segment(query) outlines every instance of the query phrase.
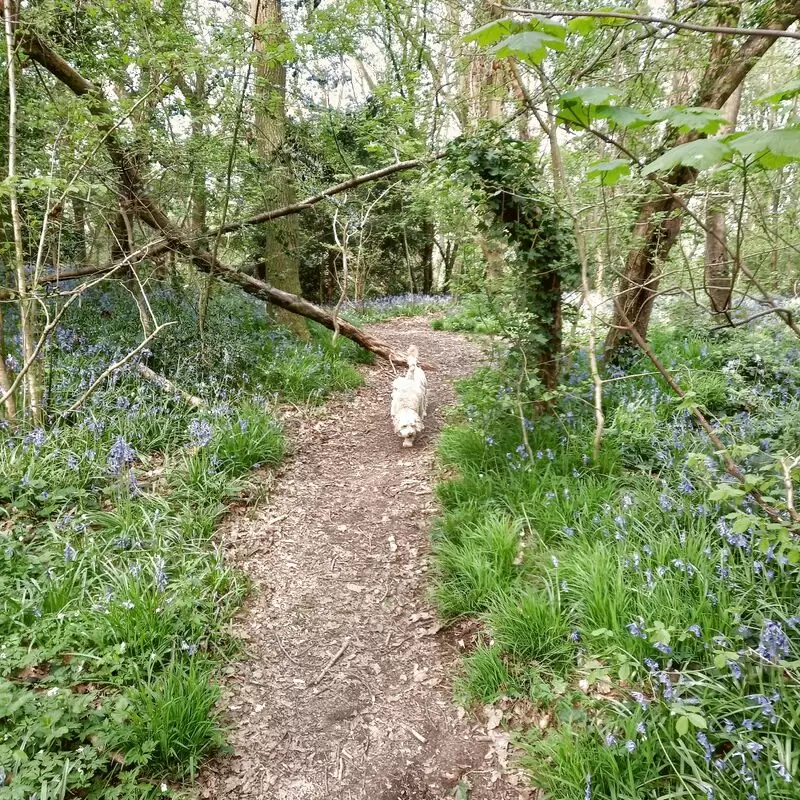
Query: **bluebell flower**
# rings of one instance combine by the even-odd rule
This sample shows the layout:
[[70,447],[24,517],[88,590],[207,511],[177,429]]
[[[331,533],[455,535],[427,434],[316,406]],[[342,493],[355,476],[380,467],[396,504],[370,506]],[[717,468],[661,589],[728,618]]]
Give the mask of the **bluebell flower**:
[[486,438],[486,442],[489,446],[493,446],[495,443],[494,437],[488,436]]
[[649,708],[650,702],[641,692],[631,691],[631,696],[639,705],[641,709],[646,711]]
[[23,446],[33,446],[37,451],[46,443],[46,432],[41,428],[36,428],[23,438]]
[[207,446],[211,441],[213,437],[213,428],[207,420],[198,419],[194,418],[189,424],[188,429],[190,440],[190,444],[195,447],[200,448]]
[[551,558],[552,563],[555,569],[556,567],[556,570],[559,566],[559,562],[558,558],[554,555],[552,555]]
[[569,636],[570,641],[575,642],[581,642],[581,635],[580,630],[575,629],[571,632]]
[[157,591],[162,592],[165,590],[168,582],[168,577],[164,567],[164,562],[162,558],[156,558],[154,564],[154,577]]
[[72,562],[75,558],[78,552],[70,545],[72,544],[67,543],[64,549],[64,559],[66,563]]
[[634,621],[625,626],[626,628],[631,635],[639,638],[646,639],[646,634],[644,628],[644,621],[640,617],[638,622]]
[[656,672],[660,669],[660,665],[654,660],[646,656],[643,661],[643,662],[648,669],[652,672]]
[[584,796],[584,800],[592,800],[591,779],[591,774],[587,772]]
[[617,740],[614,734],[608,733],[604,739],[604,743],[606,747],[612,747],[617,744]]
[[660,507],[662,511],[667,512],[671,510],[672,506],[672,502],[670,498],[665,494],[661,494],[658,501]]
[[563,533],[566,537],[570,538],[574,536],[575,535],[575,531],[572,527],[565,526],[562,530]]
[[788,783],[792,782],[792,776],[788,768],[782,763],[778,761],[773,761],[772,764],[773,767],[781,778]]
[[731,673],[735,680],[741,680],[743,673],[742,669],[740,665],[737,661],[733,660],[727,660],[726,663]]
[[125,465],[134,461],[136,457],[135,452],[125,440],[122,436],[117,436],[114,443],[110,449],[107,458],[107,464],[110,472],[118,474]]
[[626,750],[630,753],[633,753],[636,749],[636,743],[632,740],[626,740],[625,745]]
[[646,725],[644,721],[639,721],[636,726],[636,732],[643,736],[646,734]]
[[694,488],[691,482],[687,476],[683,475],[679,485],[680,490],[685,494],[689,494],[693,492]]
[[766,619],[763,622],[759,643],[757,650],[758,654],[767,661],[774,663],[780,660],[780,658],[788,656],[790,651],[790,642],[779,623]]
[[702,630],[698,624],[693,624],[688,627],[688,631],[694,634],[698,638],[702,638]]
[[705,762],[710,763],[714,750],[709,741],[707,735],[703,731],[699,731],[696,735],[696,739],[703,749],[704,751]]

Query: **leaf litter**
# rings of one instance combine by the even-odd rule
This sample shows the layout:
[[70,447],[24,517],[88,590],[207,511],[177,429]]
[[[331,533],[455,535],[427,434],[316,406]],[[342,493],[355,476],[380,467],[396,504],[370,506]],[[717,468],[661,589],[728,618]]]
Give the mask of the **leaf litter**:
[[393,433],[388,415],[392,368],[381,363],[364,369],[365,385],[350,396],[335,398],[321,410],[287,409],[283,419],[294,448],[276,477],[268,500],[254,507],[237,509],[225,522],[220,535],[226,556],[247,572],[254,589],[234,624],[234,631],[246,644],[247,654],[229,673],[225,704],[232,754],[211,762],[202,773],[196,792],[201,798],[255,800],[441,800],[454,797],[476,800],[521,800],[534,797],[509,766],[509,739],[496,710],[485,725],[453,704],[452,687],[463,629],[440,622],[426,598],[429,524],[437,511],[433,495],[434,440],[443,423],[442,409],[454,402],[453,380],[471,373],[481,361],[480,349],[460,334],[433,331],[425,317],[397,319],[371,327],[401,348],[416,343],[424,359],[438,366],[429,377],[429,411],[425,433],[409,453]]

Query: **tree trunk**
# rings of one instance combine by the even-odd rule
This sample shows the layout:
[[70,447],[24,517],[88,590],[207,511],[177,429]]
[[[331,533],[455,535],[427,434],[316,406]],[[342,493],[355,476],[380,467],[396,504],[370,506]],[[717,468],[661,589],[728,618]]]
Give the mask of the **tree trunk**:
[[[257,29],[255,36],[256,77],[255,92],[255,134],[260,161],[267,165],[268,205],[277,208],[293,204],[297,199],[290,158],[285,146],[286,106],[286,68],[278,53],[285,48],[286,34],[282,25],[280,0],[251,0],[251,18]],[[299,220],[295,215],[272,222],[267,228],[264,242],[265,260],[271,266],[259,277],[269,280],[275,287],[297,295],[301,293],[299,270]],[[280,308],[276,312],[277,322],[289,328],[300,338],[308,339],[309,333],[305,319]]]
[[433,289],[433,261],[435,228],[432,221],[426,220],[423,225],[424,243],[422,253],[422,290],[423,294],[430,294]]
[[71,200],[76,241],[76,248],[79,263],[85,266],[89,266],[90,256],[90,250],[88,246],[87,231],[86,205],[82,197],[73,196]]
[[[620,307],[616,308],[605,343],[606,359],[612,359],[620,348],[632,342],[626,323],[626,317],[641,336],[645,339],[660,277],[660,265],[667,256],[680,231],[684,212],[678,191],[695,183],[697,171],[680,165],[663,180],[673,193],[660,192],[642,203],[633,230],[633,242],[617,292],[620,299]],[[692,105],[720,109],[759,60],[775,42],[775,38],[752,35],[733,52],[728,40],[720,36],[715,38],[707,66]],[[800,0],[776,0],[772,16],[762,27],[785,30],[800,16]],[[671,131],[662,146],[667,148],[701,138],[699,134],[693,132],[679,136]]]
[[[716,188],[726,197],[718,202],[709,202],[706,218],[705,265],[705,287],[709,298],[711,311],[718,314],[727,311],[731,305],[731,298],[736,275],[727,242],[726,214],[727,210],[727,196],[730,186],[730,181],[726,180]],[[735,128],[742,96],[742,84],[740,84],[722,108],[727,121],[720,131],[721,135],[730,134]],[[735,24],[736,20],[729,24]]]

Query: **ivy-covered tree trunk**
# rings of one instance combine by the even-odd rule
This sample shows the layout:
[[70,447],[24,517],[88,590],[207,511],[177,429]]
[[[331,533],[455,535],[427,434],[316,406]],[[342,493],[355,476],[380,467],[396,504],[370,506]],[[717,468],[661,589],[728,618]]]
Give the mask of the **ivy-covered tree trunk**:
[[[255,30],[256,51],[255,134],[259,157],[265,168],[265,183],[264,192],[267,208],[279,208],[293,204],[297,199],[291,162],[285,140],[286,114],[286,69],[281,51],[286,49],[286,35],[283,29],[280,0],[252,0],[251,14]],[[269,264],[257,277],[269,281],[277,288],[297,295],[301,294],[299,270],[299,219],[295,214],[271,222],[266,227],[263,239],[264,263]],[[305,318],[279,308],[275,310],[277,320],[304,340],[310,336]]]
[[[645,339],[660,278],[660,268],[679,234],[684,214],[682,192],[696,181],[697,170],[680,165],[662,181],[669,189],[659,188],[658,193],[644,201],[639,209],[633,231],[633,245],[626,259],[625,269],[617,288],[621,309],[616,309],[605,343],[606,358],[613,358],[620,348],[632,343],[624,321],[626,317],[641,336]],[[776,38],[752,35],[735,50],[716,41],[692,106],[720,109],[760,59],[774,44]],[[800,17],[800,0],[776,0],[771,17],[761,27],[784,30]],[[663,143],[665,148],[695,140],[701,136],[693,132],[678,136],[672,131]]]

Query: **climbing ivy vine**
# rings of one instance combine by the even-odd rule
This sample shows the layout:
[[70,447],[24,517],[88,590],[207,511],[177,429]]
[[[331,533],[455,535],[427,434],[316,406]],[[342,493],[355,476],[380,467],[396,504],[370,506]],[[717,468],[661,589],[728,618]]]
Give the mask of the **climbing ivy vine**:
[[534,160],[535,147],[534,143],[508,138],[496,124],[486,124],[475,133],[455,139],[448,148],[445,163],[451,177],[468,187],[472,204],[478,213],[479,225],[490,239],[503,248],[505,287],[512,305],[513,330],[509,331],[514,342],[514,351],[536,375],[529,387],[549,392],[556,388],[562,340],[562,292],[576,285],[580,272],[580,268],[572,226],[556,205]]

